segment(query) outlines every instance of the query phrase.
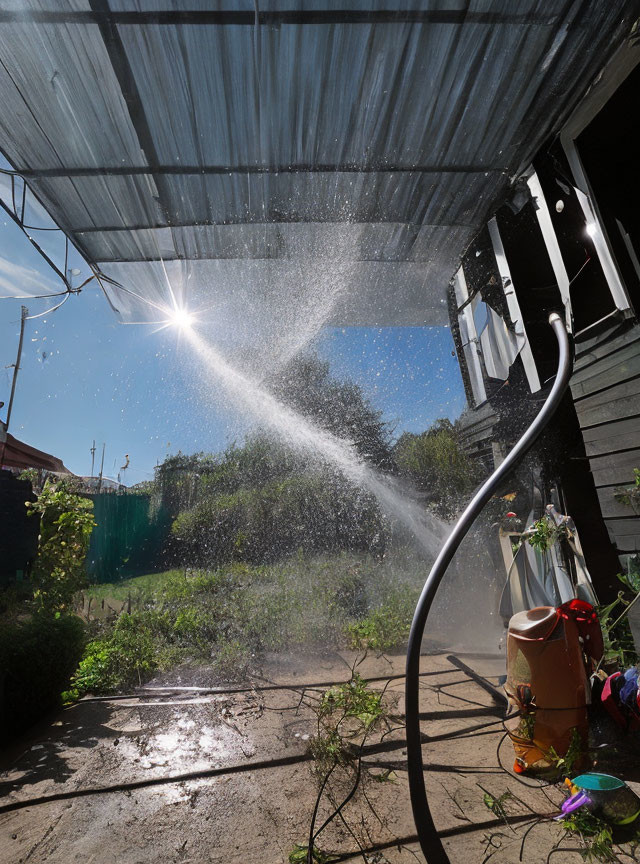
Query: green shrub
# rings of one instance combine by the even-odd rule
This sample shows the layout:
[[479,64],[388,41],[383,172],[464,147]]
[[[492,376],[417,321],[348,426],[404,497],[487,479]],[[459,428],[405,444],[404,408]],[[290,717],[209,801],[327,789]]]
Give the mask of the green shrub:
[[387,651],[406,641],[424,565],[405,561],[399,570],[368,555],[342,552],[338,554],[307,557],[299,553],[274,565],[254,567],[237,561],[213,571],[173,571],[157,575],[155,593],[153,578],[146,575],[129,581],[123,596],[136,596],[144,607],[105,625],[107,631],[89,645],[74,681],[77,695],[86,692],[109,692],[134,686],[150,677],[156,669],[167,669],[185,661],[208,664],[224,678],[243,677],[253,658],[267,651],[281,651],[295,648],[340,647],[349,639],[353,648]]
[[419,434],[404,432],[394,446],[394,454],[400,473],[409,478],[425,493],[434,510],[445,519],[455,515],[463,499],[475,486],[480,478],[477,467],[460,446],[457,429],[449,420],[440,419],[428,430]]
[[215,654],[213,664],[216,671],[223,680],[232,681],[242,680],[246,675],[249,669],[251,657],[251,653],[247,645],[238,640],[233,640],[226,642],[222,642],[218,647]]
[[56,617],[40,614],[22,620],[9,623],[5,620],[0,623],[0,725],[7,734],[15,734],[36,721],[44,714],[60,705],[60,694],[66,686],[82,654],[84,642],[84,626],[78,617],[64,615]]
[[403,646],[408,639],[417,596],[417,592],[406,591],[398,594],[383,605],[373,610],[365,617],[347,627],[350,646],[353,650],[369,650],[381,653]]
[[116,689],[117,683],[117,676],[113,669],[113,652],[109,640],[95,640],[87,645],[81,661],[71,680],[70,687],[62,693],[63,702],[69,702],[77,699],[86,693],[104,693]]
[[40,533],[37,553],[31,576],[36,606],[41,611],[54,612],[63,610],[71,604],[74,596],[86,581],[84,565],[93,526],[93,502],[73,493],[65,482],[53,483],[47,480],[36,502],[26,502],[31,515],[38,515],[40,519]]
[[64,693],[65,702],[76,699],[88,692],[95,693],[107,693],[140,685],[149,678],[158,667],[157,649],[154,640],[154,627],[158,621],[157,615],[141,612],[129,614],[125,612],[118,618],[111,634],[107,637],[90,642],[72,679],[70,689]]
[[254,564],[271,563],[300,551],[310,555],[326,551],[346,550],[383,552],[384,546],[384,523],[374,499],[369,494],[355,488],[336,478],[317,473],[291,477],[256,489],[241,489],[234,493],[207,499],[175,519],[171,530],[175,553],[182,561],[199,566],[214,566],[222,563],[240,560]]
[[382,702],[382,693],[373,689],[369,684],[356,673],[348,682],[332,687],[324,692],[318,710],[318,716],[322,719],[336,712],[341,715],[340,724],[344,718],[356,718],[366,730],[379,721],[385,714]]

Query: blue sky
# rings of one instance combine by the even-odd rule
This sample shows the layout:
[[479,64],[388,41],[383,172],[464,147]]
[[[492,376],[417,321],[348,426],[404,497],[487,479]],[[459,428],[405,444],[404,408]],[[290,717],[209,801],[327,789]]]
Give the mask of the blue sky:
[[[157,331],[146,325],[120,325],[102,293],[92,282],[77,296],[72,296],[58,311],[27,321],[23,356],[10,430],[15,436],[62,459],[73,473],[88,474],[91,468],[90,448],[95,438],[97,466],[103,441],[106,445],[105,474],[115,477],[127,453],[131,463],[124,479],[127,485],[152,478],[154,465],[169,453],[219,450],[233,440],[240,440],[249,425],[228,409],[214,385],[206,389],[195,383],[187,345],[181,343],[174,330]],[[406,429],[419,432],[440,416],[457,417],[464,408],[464,392],[448,328],[397,327],[393,328],[325,328],[314,344],[318,354],[330,361],[333,375],[357,380],[372,403],[394,424],[397,435]],[[59,290],[54,274],[8,217],[0,218],[0,296],[23,287],[33,294],[41,284],[47,290]],[[0,399],[8,403],[12,369],[17,349],[21,303],[27,304],[30,314],[41,313],[61,299],[26,300],[0,299]],[[61,268],[64,254],[58,233],[37,233]],[[85,262],[72,252],[67,267],[81,270],[73,282],[78,285],[88,273]],[[6,404],[0,415],[6,417]]]

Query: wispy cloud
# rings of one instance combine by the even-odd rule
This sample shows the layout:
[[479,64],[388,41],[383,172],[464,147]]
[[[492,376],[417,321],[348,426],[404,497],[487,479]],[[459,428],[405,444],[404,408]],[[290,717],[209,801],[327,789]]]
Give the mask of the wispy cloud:
[[41,273],[36,269],[12,262],[0,255],[0,297],[22,297],[27,298],[42,294],[55,293],[64,289],[62,283],[48,276]]

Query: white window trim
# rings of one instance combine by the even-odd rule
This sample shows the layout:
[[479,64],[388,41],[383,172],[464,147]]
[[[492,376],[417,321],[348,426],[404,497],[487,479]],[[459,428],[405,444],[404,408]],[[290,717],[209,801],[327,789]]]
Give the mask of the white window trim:
[[523,344],[520,354],[531,393],[538,392],[541,388],[541,384],[522,317],[522,313],[517,299],[504,247],[495,216],[488,223],[488,228],[492,243],[498,269],[501,278],[511,320],[515,326],[516,334],[522,340]]
[[549,256],[551,264],[565,310],[565,320],[568,326],[572,328],[572,321],[570,291],[570,282],[551,217],[548,205],[537,173],[531,167],[527,182],[535,203],[536,215]]
[[463,350],[468,360],[470,383],[476,407],[485,402],[487,398],[478,346],[478,338],[471,304],[467,302],[469,298],[468,286],[461,266],[454,276],[454,286],[457,304],[458,308],[464,304],[464,308],[458,314],[463,319],[467,335],[467,341],[462,339]]
[[581,133],[606,104],[627,77],[640,62],[640,45],[627,39],[620,47],[570,117],[560,135],[560,141],[564,150],[574,177],[580,203],[588,224],[594,225],[593,241],[616,307],[622,311],[631,310],[632,306],[612,251],[608,237],[599,213],[597,202],[582,163],[575,141]]
[[560,138],[576,182],[575,191],[584,214],[587,225],[593,226],[593,230],[590,234],[592,240],[613,299],[617,309],[623,311],[631,309],[631,303],[613,255],[607,233],[599,213],[595,199],[585,172],[574,139],[566,140],[563,133]]

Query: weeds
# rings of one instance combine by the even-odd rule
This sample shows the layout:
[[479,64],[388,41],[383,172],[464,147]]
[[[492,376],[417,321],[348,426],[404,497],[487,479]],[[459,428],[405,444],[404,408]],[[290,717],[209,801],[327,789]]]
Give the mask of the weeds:
[[613,848],[613,835],[611,825],[596,816],[585,808],[582,807],[567,816],[563,821],[563,826],[568,833],[579,838],[583,844],[584,848],[581,854],[586,862],[612,862],[618,860]]
[[358,745],[362,744],[370,730],[387,716],[387,712],[382,703],[381,693],[370,688],[368,684],[356,673],[348,682],[330,689],[324,693],[316,710],[318,725],[317,735],[312,738],[310,746],[315,762],[316,773],[320,776],[324,776],[338,764],[344,766],[353,761],[358,755]]
[[356,673],[349,681],[344,684],[332,688],[323,695],[318,712],[320,719],[332,716],[337,710],[342,713],[343,719],[352,718],[357,719],[365,730],[369,729],[386,714],[382,704],[382,697],[380,693],[371,689],[368,684]]
[[149,678],[158,666],[152,626],[154,618],[144,613],[135,613],[131,615],[125,613],[119,617],[113,630],[109,637],[91,642],[87,645],[83,658],[72,678],[69,690],[63,693],[63,700],[69,703],[87,692],[103,693],[124,687],[139,685]]
[[[295,843],[293,850],[289,854],[288,858],[289,864],[306,864],[309,860],[309,847]],[[336,860],[335,856],[327,854],[314,845],[311,852],[311,859],[314,864],[327,864]]]
[[[315,708],[318,731],[310,743],[319,790],[310,825],[308,845],[295,847],[300,857],[291,860],[312,864],[316,859],[313,854],[316,839],[337,816],[358,844],[357,836],[347,822],[344,813],[346,806],[359,791],[376,818],[381,821],[366,793],[364,781],[369,777],[378,782],[393,782],[390,771],[370,775],[363,762],[365,744],[374,730],[386,727],[386,733],[394,730],[393,719],[383,691],[376,691],[353,670],[349,681],[325,691]],[[317,830],[316,823],[321,801],[326,798],[333,810]]]
[[[604,651],[602,660],[606,664],[615,664],[620,668],[624,669],[638,661],[638,656],[629,623],[623,612],[629,604],[621,591],[612,603],[605,606],[596,607],[602,631]],[[614,617],[614,611],[621,605],[623,613]],[[619,577],[624,583],[624,577]]]
[[562,771],[563,775],[569,776],[573,774],[574,770],[584,758],[585,754],[585,745],[577,727],[571,728],[571,736],[569,746],[565,755],[561,757],[556,752],[554,748],[550,747],[546,757],[557,771]]
[[335,730],[328,730],[313,737],[310,743],[310,749],[315,762],[315,769],[318,774],[324,774],[337,764],[345,764],[353,759],[353,753],[351,749],[347,747],[346,743],[340,734]]
[[483,790],[483,800],[486,807],[497,817],[503,820],[508,825],[508,821],[507,812],[505,806],[506,802],[513,798],[512,793],[508,790],[503,793],[497,798],[493,796],[488,792]]
[[153,576],[144,576],[115,585],[97,586],[96,599],[130,600],[131,612],[106,622],[92,621],[92,638],[65,699],[77,698],[87,692],[107,693],[136,686],[149,678],[157,669],[168,669],[187,662],[208,664],[225,680],[237,680],[245,676],[262,652],[288,650],[298,647],[360,645],[382,652],[404,641],[410,624],[416,590],[409,584],[399,589],[397,574],[371,557],[344,553],[310,559],[297,555],[277,565],[255,567],[237,562],[216,570],[175,570]]
[[373,610],[370,614],[358,621],[348,625],[347,630],[350,648],[356,651],[382,653],[398,648],[406,643],[409,635],[415,604],[418,592],[406,591],[399,596],[392,597],[390,601]]

